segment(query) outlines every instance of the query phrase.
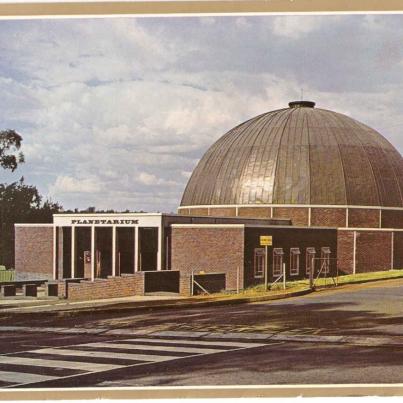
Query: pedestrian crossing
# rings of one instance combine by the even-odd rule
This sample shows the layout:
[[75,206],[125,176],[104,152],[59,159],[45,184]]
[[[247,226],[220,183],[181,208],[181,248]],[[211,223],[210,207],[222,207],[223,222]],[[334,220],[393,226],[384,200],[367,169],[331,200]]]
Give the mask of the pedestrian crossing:
[[35,384],[42,386],[61,379],[79,377],[85,375],[150,364],[231,351],[259,347],[266,345],[258,342],[250,342],[199,340],[180,338],[173,339],[169,338],[135,337],[131,338],[118,339],[77,344],[58,347],[46,347],[0,355],[0,388],[7,388],[19,387],[26,385],[35,386]]

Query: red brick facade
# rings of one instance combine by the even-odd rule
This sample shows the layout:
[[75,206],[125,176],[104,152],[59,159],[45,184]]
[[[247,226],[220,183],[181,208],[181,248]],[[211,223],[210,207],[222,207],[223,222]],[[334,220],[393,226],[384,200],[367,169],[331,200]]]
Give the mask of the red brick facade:
[[337,263],[338,269],[340,274],[352,274],[354,270],[354,231],[338,231],[337,236],[337,249],[338,253],[337,256],[338,260]]
[[238,215],[239,217],[258,218],[270,218],[271,216],[271,208],[269,207],[239,207],[238,210]]
[[274,207],[273,210],[273,218],[290,218],[292,221],[292,225],[307,226],[309,223],[309,209],[302,207]]
[[[355,273],[371,272],[389,270],[392,268],[399,269],[398,263],[403,263],[403,258],[397,244],[403,247],[403,232],[395,232],[392,236],[392,232],[386,231],[364,231],[362,230],[352,231],[338,230],[338,267],[340,272],[349,273],[354,273],[354,231],[356,235]],[[394,239],[394,244],[392,247],[392,237]],[[392,260],[392,249],[393,251],[393,263]]]
[[337,227],[346,227],[346,209],[340,208],[321,208],[311,208],[311,226],[316,226]]
[[[191,209],[189,213],[186,215],[201,216],[208,216],[209,214],[208,208],[207,207],[205,208],[197,208]],[[180,214],[182,214],[182,211],[180,211]],[[189,209],[184,209],[187,210]]]
[[382,215],[381,222],[382,228],[392,228],[403,229],[403,210],[399,211],[400,210],[382,210]]
[[392,249],[392,233],[383,231],[357,231],[356,248],[356,273],[388,270],[392,268],[392,255],[391,257]]
[[224,226],[218,227],[209,226],[204,228],[190,226],[188,227],[178,227],[172,226],[172,270],[180,270],[181,274],[181,279],[180,281],[182,289],[188,287],[188,281],[185,274],[190,275],[192,271],[196,272],[203,271],[207,273],[226,273],[226,289],[236,289],[237,285],[237,269],[239,266],[239,287],[243,288],[244,246],[244,228]]
[[[272,207],[268,206],[256,207],[243,206],[233,207],[218,207],[210,206],[208,207],[184,208],[178,208],[178,214],[196,216],[233,217],[264,218],[287,218],[292,220],[292,225],[309,226],[309,207]],[[403,211],[397,210],[383,210],[381,215],[379,209],[358,208],[348,207],[348,227],[357,228],[379,228],[381,219],[382,228],[403,228]],[[342,227],[346,227],[347,218],[346,208],[338,207],[311,207],[311,226]]]
[[[236,217],[236,208],[234,207],[221,207],[223,208],[218,207],[210,208],[210,216],[219,217]],[[192,215],[197,213],[193,213],[193,209],[192,211]]]
[[15,227],[15,268],[18,279],[53,279],[53,226],[18,226]]
[[348,208],[348,227],[365,228],[379,228],[379,224],[380,213],[378,209],[374,209]]

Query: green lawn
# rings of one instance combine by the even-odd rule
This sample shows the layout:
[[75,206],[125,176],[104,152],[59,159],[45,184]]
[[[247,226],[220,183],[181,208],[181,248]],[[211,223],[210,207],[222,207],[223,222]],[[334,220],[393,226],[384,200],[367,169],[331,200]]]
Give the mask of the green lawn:
[[[363,282],[395,278],[403,278],[403,269],[401,270],[393,270],[364,273],[360,273],[353,275],[343,275],[334,279],[338,285],[359,283]],[[286,289],[301,289],[309,287],[309,279],[303,279],[305,280],[289,281],[286,284]],[[259,284],[259,285],[249,288],[243,291],[244,294],[255,294],[264,292],[264,284]],[[315,281],[315,286],[317,287],[334,285],[332,278],[320,278]],[[274,290],[279,290],[283,289],[283,283],[278,283],[271,288]]]

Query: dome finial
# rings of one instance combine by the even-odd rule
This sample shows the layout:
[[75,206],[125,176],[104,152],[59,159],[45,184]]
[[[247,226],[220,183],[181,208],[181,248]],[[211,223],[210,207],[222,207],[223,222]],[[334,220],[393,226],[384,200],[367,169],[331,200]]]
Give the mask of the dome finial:
[[293,101],[288,103],[289,107],[292,108],[305,107],[314,108],[315,104],[315,102],[309,101],[305,101],[301,100],[299,101]]

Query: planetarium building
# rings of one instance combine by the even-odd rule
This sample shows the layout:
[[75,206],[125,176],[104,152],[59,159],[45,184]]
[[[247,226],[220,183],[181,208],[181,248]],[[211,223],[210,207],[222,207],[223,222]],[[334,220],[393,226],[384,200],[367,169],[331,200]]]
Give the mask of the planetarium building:
[[208,149],[195,169],[185,189],[177,214],[56,214],[52,224],[17,224],[15,230],[16,270],[21,278],[41,277],[48,282],[48,291],[54,295],[75,299],[89,299],[131,295],[157,291],[173,291],[185,295],[194,294],[194,283],[202,289],[241,289],[263,281],[265,274],[263,270],[265,251],[260,242],[260,236],[272,237],[272,245],[268,248],[269,280],[274,281],[286,270],[287,279],[304,278],[322,269],[315,266],[315,258],[328,272],[351,273],[397,269],[403,269],[403,160],[401,155],[381,134],[348,116],[315,107],[314,101],[289,102],[289,107],[260,115],[233,128]]

